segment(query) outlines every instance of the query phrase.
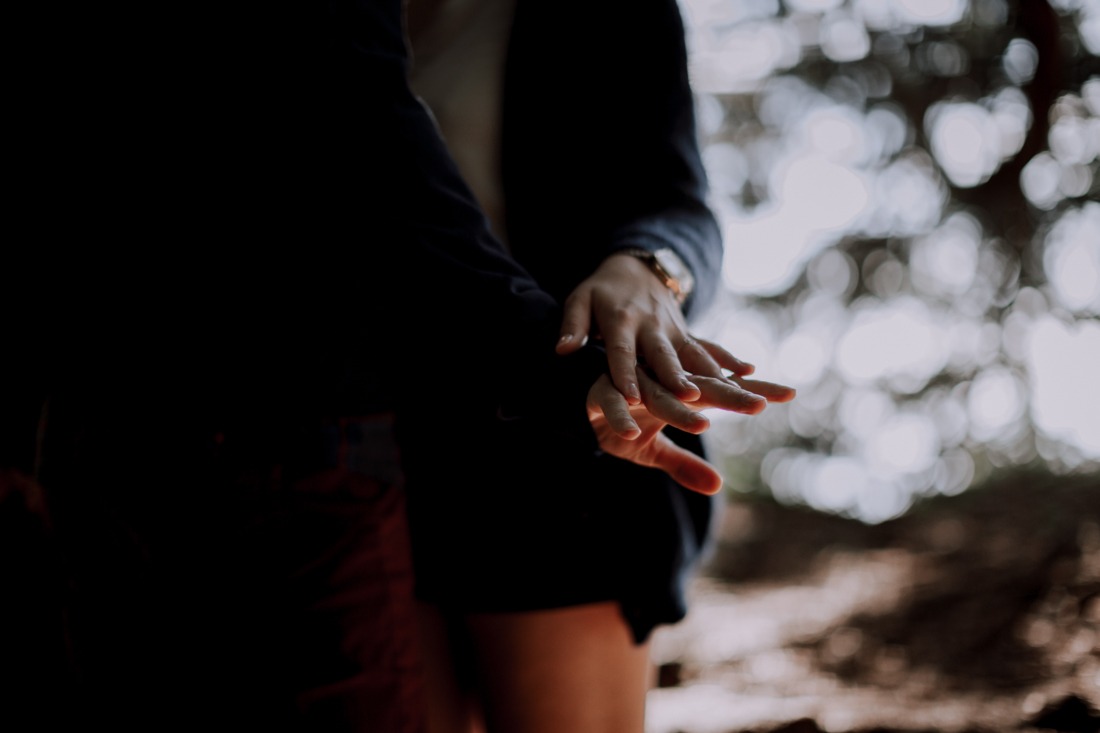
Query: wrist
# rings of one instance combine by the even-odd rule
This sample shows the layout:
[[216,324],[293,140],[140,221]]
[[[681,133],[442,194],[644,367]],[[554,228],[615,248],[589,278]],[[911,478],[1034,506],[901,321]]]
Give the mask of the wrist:
[[676,252],[670,248],[660,248],[653,251],[641,248],[625,248],[614,253],[632,256],[643,262],[662,283],[667,288],[672,292],[678,304],[683,305],[694,289],[694,278],[689,268]]

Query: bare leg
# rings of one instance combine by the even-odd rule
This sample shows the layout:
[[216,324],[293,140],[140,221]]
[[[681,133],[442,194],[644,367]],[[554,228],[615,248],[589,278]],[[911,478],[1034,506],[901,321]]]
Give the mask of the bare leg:
[[478,661],[488,731],[494,733],[643,733],[646,695],[651,678],[648,645],[635,645],[617,604],[608,602],[550,610],[518,613],[472,614],[467,619]]
[[476,692],[472,686],[471,660],[455,652],[455,647],[460,641],[451,637],[454,630],[449,629],[442,613],[433,606],[418,601],[417,611],[424,675],[424,707],[427,720],[427,733],[485,733]]

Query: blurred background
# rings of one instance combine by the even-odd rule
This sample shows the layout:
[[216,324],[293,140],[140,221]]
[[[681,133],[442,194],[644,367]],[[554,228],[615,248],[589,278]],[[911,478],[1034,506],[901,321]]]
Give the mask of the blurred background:
[[753,363],[761,377],[798,387],[798,399],[753,417],[715,413],[707,445],[727,476],[726,505],[714,554],[700,577],[690,619],[657,639],[662,686],[651,694],[651,733],[848,730],[1100,730],[1100,225],[1100,0],[682,0],[706,166],[727,244],[723,294],[698,331]]

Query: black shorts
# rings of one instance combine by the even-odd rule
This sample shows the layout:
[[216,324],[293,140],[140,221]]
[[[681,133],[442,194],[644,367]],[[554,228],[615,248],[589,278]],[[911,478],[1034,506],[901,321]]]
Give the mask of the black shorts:
[[[445,445],[402,446],[407,474],[407,499],[418,597],[444,608],[462,612],[494,612],[544,609],[611,600],[619,602],[636,641],[645,641],[656,626],[680,621],[686,613],[686,586],[708,548],[717,498],[681,488],[664,473],[515,428],[515,423],[495,423],[477,428],[465,427],[459,436],[449,436]],[[698,436],[670,430],[675,440],[701,454],[703,449]]]

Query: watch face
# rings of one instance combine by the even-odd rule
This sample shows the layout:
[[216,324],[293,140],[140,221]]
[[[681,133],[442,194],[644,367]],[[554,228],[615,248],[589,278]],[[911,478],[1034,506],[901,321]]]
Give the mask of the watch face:
[[689,269],[680,257],[672,249],[662,248],[653,253],[660,265],[675,282],[669,285],[684,297],[690,293],[693,286],[693,278]]

